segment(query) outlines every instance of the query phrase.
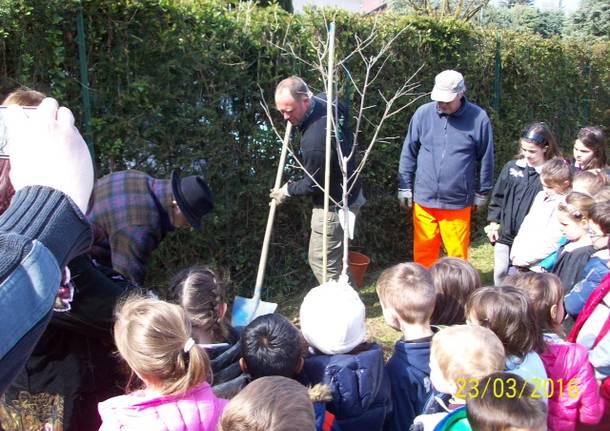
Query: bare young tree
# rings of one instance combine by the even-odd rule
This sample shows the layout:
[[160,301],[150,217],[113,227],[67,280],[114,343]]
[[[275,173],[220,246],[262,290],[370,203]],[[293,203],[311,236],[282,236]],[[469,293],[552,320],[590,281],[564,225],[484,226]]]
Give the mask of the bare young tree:
[[[347,279],[349,243],[350,239],[349,224],[349,208],[348,199],[353,187],[362,173],[375,145],[380,142],[387,142],[400,138],[380,135],[386,121],[416,102],[424,93],[416,91],[420,84],[415,79],[423,64],[397,88],[390,91],[377,90],[382,103],[378,104],[369,104],[371,90],[383,76],[384,67],[391,57],[391,47],[408,27],[405,28],[383,43],[380,49],[373,54],[368,54],[372,46],[380,37],[376,21],[366,37],[354,36],[354,48],[346,55],[337,61],[328,55],[334,52],[332,48],[334,32],[328,32],[325,39],[320,38],[313,45],[315,53],[315,61],[309,61],[298,54],[290,43],[280,46],[276,45],[283,53],[303,63],[318,73],[326,89],[331,82],[333,89],[332,93],[336,95],[340,76],[354,88],[357,108],[354,115],[353,144],[350,154],[344,154],[340,139],[339,111],[337,97],[327,98],[327,103],[332,104],[331,133],[338,158],[342,175],[342,200],[338,203],[329,196],[333,204],[340,210],[343,223],[343,268],[341,276]],[[304,172],[320,190],[325,191],[324,185],[317,182],[313,173],[307,171],[292,148],[288,147],[288,151],[296,163],[296,167]],[[362,157],[353,173],[348,174],[348,162],[357,155],[361,146],[365,148]],[[261,104],[278,139],[282,137],[275,125],[268,105],[262,96]],[[358,59],[358,66],[362,71],[362,80],[356,80],[348,68],[348,62],[354,62],[354,58]],[[372,135],[364,137],[363,128],[366,122],[372,129]],[[375,111],[382,113],[379,118],[374,119],[367,113]]]

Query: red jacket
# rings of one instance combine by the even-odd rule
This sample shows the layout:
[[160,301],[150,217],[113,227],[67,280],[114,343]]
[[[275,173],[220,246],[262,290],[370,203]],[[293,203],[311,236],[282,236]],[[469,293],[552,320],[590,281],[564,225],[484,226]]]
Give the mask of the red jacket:
[[604,412],[604,403],[600,396],[593,368],[588,360],[588,352],[585,347],[574,343],[561,342],[557,343],[549,342],[545,350],[540,356],[544,364],[549,380],[548,394],[552,394],[548,401],[548,429],[552,431],[572,431],[576,429],[577,423],[590,424],[598,424]]
[[[595,309],[610,291],[610,274],[607,274],[596,289],[591,294],[585,305],[579,314],[575,323],[567,338],[571,342],[575,342],[580,331],[587,320],[591,315]],[[610,319],[608,319],[603,326],[593,344],[594,348],[599,342],[610,330]]]

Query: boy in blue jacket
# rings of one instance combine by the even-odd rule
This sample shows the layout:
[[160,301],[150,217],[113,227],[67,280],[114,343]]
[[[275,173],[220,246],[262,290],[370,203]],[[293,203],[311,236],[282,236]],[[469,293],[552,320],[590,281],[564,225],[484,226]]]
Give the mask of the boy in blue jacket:
[[422,265],[415,263],[402,263],[385,270],[379,279],[377,285],[377,292],[386,323],[403,334],[402,338],[396,343],[393,354],[386,365],[386,370],[390,378],[393,408],[392,416],[385,429],[390,430],[406,430],[421,411],[431,389],[429,364],[431,343],[434,332],[430,323],[436,300],[436,293],[429,273]]
[[298,379],[306,385],[321,383],[330,387],[332,399],[327,405],[328,410],[333,413],[343,431],[381,431],[391,408],[390,384],[384,369],[383,350],[376,344],[366,342],[365,308],[356,291],[344,280],[327,282],[311,290],[305,297],[300,309],[300,322],[303,335],[308,344],[311,355],[305,358],[304,367]]

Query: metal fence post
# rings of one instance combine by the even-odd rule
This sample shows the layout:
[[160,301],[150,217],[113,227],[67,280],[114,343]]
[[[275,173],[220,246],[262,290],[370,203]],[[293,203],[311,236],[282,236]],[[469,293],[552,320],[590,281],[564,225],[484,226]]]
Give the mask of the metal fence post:
[[91,126],[91,104],[89,86],[88,66],[85,39],[85,33],[82,2],[81,0],[79,7],[77,17],[77,40],[79,51],[79,61],[81,81],[81,87],[83,107],[84,117],[84,134],[92,159],[95,160],[95,156]]
[[501,102],[501,41],[499,33],[496,33],[496,38],[495,61],[495,68],[493,94],[494,92],[493,105],[495,112],[496,110],[496,115],[499,115],[500,106]]

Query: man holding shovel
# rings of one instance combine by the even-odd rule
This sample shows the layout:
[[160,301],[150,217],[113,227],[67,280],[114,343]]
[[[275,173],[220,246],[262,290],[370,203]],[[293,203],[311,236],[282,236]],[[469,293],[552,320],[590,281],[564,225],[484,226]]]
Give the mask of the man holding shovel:
[[[306,172],[300,180],[286,183],[280,188],[272,190],[270,197],[276,200],[277,204],[283,203],[288,197],[310,195],[313,203],[308,259],[310,266],[319,283],[323,283],[323,241],[324,203],[325,153],[327,110],[327,102],[324,94],[313,96],[306,83],[300,77],[292,76],[281,81],[276,88],[275,97],[276,108],[282,113],[284,119],[297,128],[301,136],[300,143],[301,156],[300,160]],[[330,202],[327,224],[328,252],[327,279],[337,279],[341,273],[343,246],[343,229],[340,223],[337,204],[342,201],[342,176],[333,135],[330,178]],[[338,133],[343,154],[349,154],[353,144],[353,137],[348,125],[348,117],[346,109],[337,103]],[[352,189],[348,201],[350,209],[355,215],[365,201],[361,191],[361,186],[359,182]],[[348,177],[352,175],[356,167],[355,156],[348,162]]]

